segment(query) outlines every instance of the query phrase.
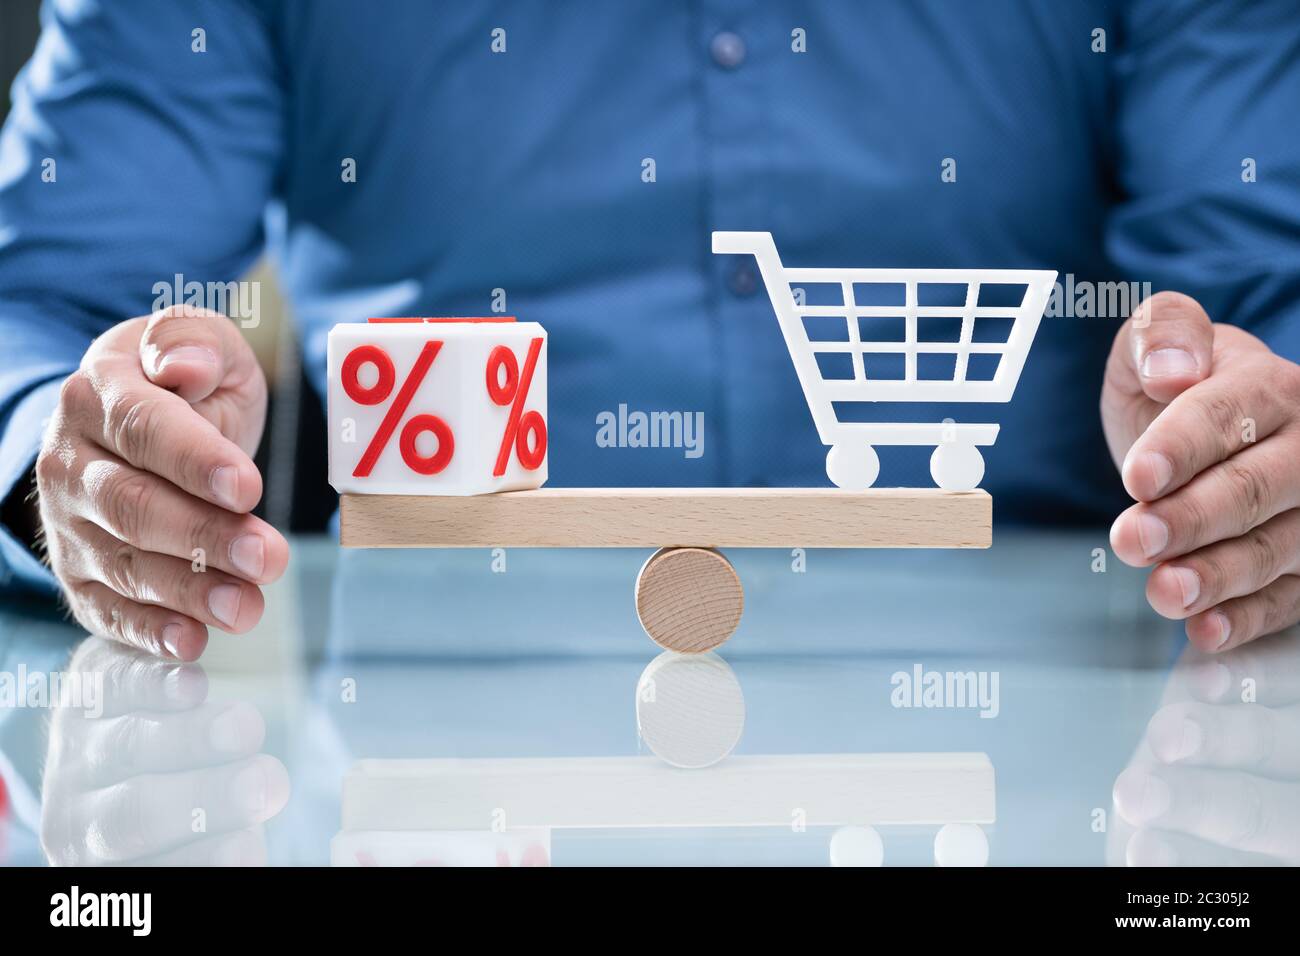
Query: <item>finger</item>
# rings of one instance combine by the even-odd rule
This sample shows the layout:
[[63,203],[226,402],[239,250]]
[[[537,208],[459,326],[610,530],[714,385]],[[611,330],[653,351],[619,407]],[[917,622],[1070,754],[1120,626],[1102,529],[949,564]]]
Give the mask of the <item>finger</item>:
[[1225,459],[1252,443],[1264,440],[1290,419],[1294,405],[1286,400],[1287,391],[1280,380],[1289,374],[1285,364],[1269,353],[1252,352],[1221,357],[1213,377],[1177,395],[1133,442],[1120,469],[1127,492],[1138,501],[1151,501],[1182,487],[1210,466]]
[[1245,867],[1277,865],[1277,859],[1263,854],[1248,853],[1223,847],[1173,831],[1143,829],[1135,832],[1128,841],[1125,853],[1125,865],[1132,867],[1218,866],[1238,866]]
[[[143,774],[161,774],[195,770],[219,765],[256,754],[265,740],[265,723],[257,709],[247,702],[237,701],[223,704],[206,704],[193,710],[169,714],[138,712],[88,723],[80,742],[82,753],[82,773],[78,776],[83,790],[96,789]],[[65,772],[76,768],[65,763]]]
[[1147,597],[1153,608],[1165,617],[1180,620],[1227,599],[1255,593],[1285,574],[1300,573],[1300,509],[1293,509],[1279,514],[1241,536],[1218,542],[1157,566],[1148,578]]
[[1207,377],[1212,368],[1213,327],[1208,315],[1194,299],[1179,293],[1166,291],[1157,294],[1144,301],[1120,329],[1112,349],[1112,360],[1122,367],[1125,382],[1130,391],[1140,390],[1156,402],[1167,403],[1185,389]]
[[160,476],[194,496],[235,512],[250,512],[262,495],[261,476],[248,454],[178,396],[144,381],[137,370],[119,362],[102,362],[70,376],[63,386],[62,403],[76,430],[108,452],[139,469]]
[[207,699],[208,679],[202,665],[160,659],[124,646],[119,642],[94,636],[84,641],[72,659],[70,671],[102,681],[100,717],[108,718],[139,711],[168,713],[194,708]]
[[232,633],[246,633],[260,620],[264,607],[264,599],[258,587],[243,580],[185,559],[142,550],[119,540],[95,525],[87,524],[81,534],[86,546],[65,558],[64,573],[72,580],[96,580],[136,602],[169,608]]
[[1115,806],[1124,819],[1135,826],[1177,831],[1221,846],[1295,860],[1300,856],[1300,784],[1274,781],[1236,771],[1182,767],[1161,767],[1153,769],[1128,768],[1117,778],[1114,789]]
[[[184,306],[173,308],[151,316],[141,338],[139,362],[154,383],[176,391],[191,403],[195,410],[250,455],[256,451],[265,419],[267,396],[265,378],[251,348],[230,320],[219,313]],[[215,373],[207,362],[209,354],[215,354],[217,360]]]
[[228,764],[188,772],[141,775],[84,796],[73,817],[98,858],[106,862],[130,861],[176,849],[194,839],[197,832],[216,834],[246,829],[276,816],[288,801],[289,777],[282,763],[267,754],[260,754]]
[[1120,515],[1112,526],[1110,540],[1116,555],[1130,566],[1143,567],[1157,560],[1174,558],[1217,541],[1237,537],[1282,512],[1300,506],[1300,486],[1293,479],[1297,444],[1278,436],[1248,448],[1203,472],[1183,488],[1153,502],[1135,504]]
[[1300,702],[1300,633],[1288,632],[1268,641],[1250,643],[1225,653],[1202,659],[1191,668],[1187,685],[1192,698],[1211,703],[1239,702],[1257,704],[1268,707],[1280,707]]
[[249,514],[236,514],[199,500],[168,483],[125,464],[106,459],[87,464],[81,479],[86,492],[78,501],[79,514],[119,540],[133,544],[139,549],[198,562],[203,566],[217,568],[253,583],[271,583],[283,573],[288,563],[288,545],[278,531],[261,519]]
[[261,826],[204,838],[163,853],[133,861],[133,865],[156,867],[188,867],[192,866],[215,867],[262,867],[267,865],[268,856],[265,838]]
[[1300,618],[1300,576],[1285,575],[1266,587],[1250,595],[1225,601],[1214,608],[1187,618],[1186,629],[1189,639],[1199,648],[1208,652],[1230,650],[1264,635],[1272,634],[1296,623]]
[[1291,779],[1300,778],[1300,708],[1275,709],[1257,704],[1214,705],[1197,702],[1186,702],[1162,707],[1152,718],[1147,727],[1147,739],[1153,755],[1162,763],[1235,769]]
[[75,617],[87,630],[157,656],[184,661],[196,661],[206,646],[208,634],[205,627],[191,618],[171,610],[134,602],[98,582],[88,581],[69,586],[68,590]]
[[248,350],[238,347],[244,344],[230,320],[220,313],[192,306],[178,305],[155,313],[149,317],[139,343],[140,364],[146,376],[155,384],[175,392],[188,403],[196,403],[212,394],[222,383],[233,363],[244,362]]

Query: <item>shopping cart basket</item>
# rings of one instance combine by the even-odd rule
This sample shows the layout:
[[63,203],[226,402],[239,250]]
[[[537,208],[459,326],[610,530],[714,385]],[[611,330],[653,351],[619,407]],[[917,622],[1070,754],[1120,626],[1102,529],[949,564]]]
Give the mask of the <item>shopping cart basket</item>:
[[[880,462],[872,445],[935,445],[929,466],[937,486],[958,492],[978,487],[985,465],[976,446],[993,445],[999,430],[998,424],[959,424],[950,419],[933,423],[840,422],[835,403],[874,402],[1007,402],[1011,397],[1058,273],[1048,270],[902,269],[788,269],[782,265],[770,232],[713,232],[712,249],[716,254],[752,254],[756,259],[821,440],[828,446],[827,475],[837,487],[857,489],[870,487],[877,477]],[[830,301],[807,304],[807,287],[828,288]],[[810,338],[810,319],[835,334]],[[981,289],[998,293],[999,304],[981,304]]]

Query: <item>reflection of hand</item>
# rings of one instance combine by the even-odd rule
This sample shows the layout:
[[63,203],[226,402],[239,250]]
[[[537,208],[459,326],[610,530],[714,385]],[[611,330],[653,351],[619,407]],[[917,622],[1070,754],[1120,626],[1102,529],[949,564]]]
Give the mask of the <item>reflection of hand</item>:
[[1288,633],[1214,658],[1190,649],[1172,675],[1165,702],[1153,717],[1133,759],[1116,780],[1113,799],[1122,824],[1118,840],[1130,865],[1240,865],[1254,863],[1300,863],[1300,634]]
[[228,319],[215,313],[179,308],[123,322],[97,339],[64,385],[36,466],[41,522],[51,563],[77,620],[88,630],[172,659],[193,660],[204,651],[209,624],[237,634],[249,630],[261,616],[264,601],[258,586],[279,578],[288,561],[288,544],[274,528],[249,513],[262,495],[262,479],[251,457],[262,433],[266,401],[265,380],[251,349]]
[[84,681],[102,678],[102,716],[92,717],[72,708],[59,707],[53,718],[42,795],[42,846],[53,864],[250,865],[265,862],[265,847],[259,825],[283,810],[290,787],[285,767],[273,757],[258,753],[266,731],[261,715],[249,702],[207,703],[207,678],[200,666],[158,660],[96,637],[81,644],[68,670]]
[[1230,325],[1214,324],[1196,301],[1175,293],[1160,293],[1143,304],[1117,335],[1106,370],[1100,409],[1107,439],[1129,493],[1139,502],[1119,516],[1110,533],[1115,554],[1131,566],[1154,566],[1146,592],[1154,610],[1173,619],[1185,619],[1188,638],[1204,650],[1227,650],[1300,621],[1300,475],[1294,466],[1300,455],[1300,366],[1277,355],[1253,335]]

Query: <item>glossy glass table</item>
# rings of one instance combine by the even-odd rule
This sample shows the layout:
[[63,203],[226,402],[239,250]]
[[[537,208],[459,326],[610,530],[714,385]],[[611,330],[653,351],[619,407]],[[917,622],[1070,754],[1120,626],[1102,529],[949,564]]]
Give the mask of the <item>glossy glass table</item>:
[[215,634],[199,665],[164,664],[84,634],[47,606],[7,601],[0,615],[0,668],[11,694],[0,685],[0,769],[7,786],[0,822],[0,860],[7,864],[131,862],[316,864],[647,864],[948,865],[1296,862],[1300,857],[1300,637],[1292,632],[1212,660],[1189,651],[1180,626],[1156,617],[1143,600],[1143,576],[1106,555],[1104,532],[1036,533],[998,530],[990,551],[730,551],[747,590],[739,631],[713,655],[662,655],[637,625],[630,586],[647,551],[342,551],[328,539],[296,539],[289,575],[268,591],[264,622],[240,638]]

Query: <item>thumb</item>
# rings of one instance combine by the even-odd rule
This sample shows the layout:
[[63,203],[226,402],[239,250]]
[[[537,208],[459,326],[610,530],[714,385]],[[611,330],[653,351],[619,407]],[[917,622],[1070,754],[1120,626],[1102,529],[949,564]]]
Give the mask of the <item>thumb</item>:
[[190,306],[175,306],[150,316],[139,344],[141,366],[147,378],[156,385],[174,392],[191,404],[195,404],[212,395],[232,373],[242,373],[244,364],[255,361],[249,349],[227,317],[217,312]]
[[1126,323],[1128,357],[1139,388],[1152,400],[1166,405],[1184,391],[1210,375],[1214,334],[1211,320],[1203,308],[1192,298],[1175,292],[1161,292],[1143,302]]

